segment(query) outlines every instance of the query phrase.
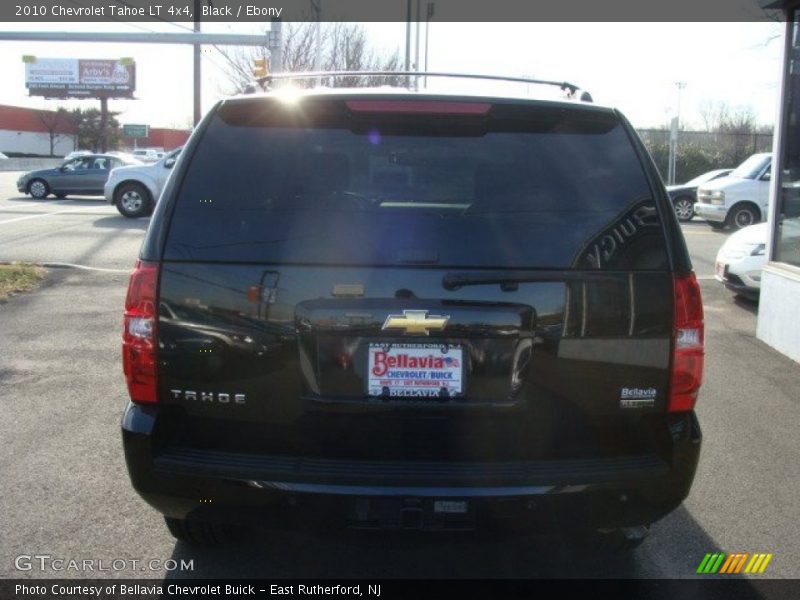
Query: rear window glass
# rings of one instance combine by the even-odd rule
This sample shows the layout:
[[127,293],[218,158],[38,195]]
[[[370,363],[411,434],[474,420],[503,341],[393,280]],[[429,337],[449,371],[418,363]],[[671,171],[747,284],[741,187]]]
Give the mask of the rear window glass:
[[355,265],[435,265],[451,267],[521,268],[661,269],[667,267],[663,239],[647,180],[627,134],[613,114],[581,114],[589,111],[530,107],[493,108],[488,115],[440,117],[428,115],[349,114],[342,103],[336,110],[316,110],[311,106],[288,109],[261,99],[259,104],[244,103],[221,111],[213,118],[195,150],[181,184],[165,250],[166,260]]

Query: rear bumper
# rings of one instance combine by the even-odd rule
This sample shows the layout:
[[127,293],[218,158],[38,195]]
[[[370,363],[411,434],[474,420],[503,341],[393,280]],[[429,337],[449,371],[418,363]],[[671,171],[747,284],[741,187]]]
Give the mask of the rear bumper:
[[[419,521],[437,528],[449,521],[461,525],[467,516],[477,526],[483,521],[510,520],[517,525],[528,523],[533,527],[620,527],[650,523],[668,514],[688,495],[699,456],[701,433],[694,413],[679,416],[671,427],[672,451],[668,458],[653,454],[610,458],[482,463],[403,461],[362,461],[249,455],[175,447],[157,447],[158,408],[129,404],[122,423],[123,443],[129,472],[135,489],[151,505],[167,516],[233,522],[266,522],[274,526],[293,526],[315,516],[327,524],[402,523],[402,518],[392,518],[411,508],[429,516]],[[454,501],[466,508],[459,515],[435,510]]]
[[715,279],[724,285],[728,290],[740,295],[753,299],[758,299],[760,295],[760,287],[751,286],[744,283],[742,279],[736,276],[725,278],[715,275]]

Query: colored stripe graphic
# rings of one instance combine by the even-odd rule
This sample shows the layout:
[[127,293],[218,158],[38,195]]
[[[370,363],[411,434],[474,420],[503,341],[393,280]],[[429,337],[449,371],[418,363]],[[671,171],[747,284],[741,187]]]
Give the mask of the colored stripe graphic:
[[763,573],[773,556],[773,554],[758,553],[753,555],[744,572],[747,573]]
[[718,553],[707,553],[695,571],[699,574],[740,574],[744,568],[744,573],[755,574],[759,574],[763,573],[774,555],[770,553],[758,553],[752,554],[745,552],[737,552],[732,554]]
[[726,556],[724,553],[710,553],[705,555],[703,560],[697,569],[697,573],[708,574],[716,573]]
[[739,573],[749,555],[748,553],[735,553],[729,555],[722,567],[719,573]]

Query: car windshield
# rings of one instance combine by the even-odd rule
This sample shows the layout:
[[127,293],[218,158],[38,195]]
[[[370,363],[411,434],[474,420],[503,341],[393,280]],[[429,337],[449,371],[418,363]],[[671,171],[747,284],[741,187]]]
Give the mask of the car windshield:
[[767,154],[758,154],[750,157],[735,169],[730,175],[732,177],[754,179],[762,171],[764,167],[771,159],[771,155]]

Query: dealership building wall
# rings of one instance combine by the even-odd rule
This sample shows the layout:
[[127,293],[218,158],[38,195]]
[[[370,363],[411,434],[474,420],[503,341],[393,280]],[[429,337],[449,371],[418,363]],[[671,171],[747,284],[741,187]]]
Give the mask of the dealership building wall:
[[761,287],[757,329],[757,337],[794,360],[800,361],[800,319],[797,314],[800,303],[800,22],[800,0],[760,0],[764,8],[784,10],[785,35],[779,108],[773,147],[773,176],[771,181],[767,251],[768,262],[762,272]]
[[[52,118],[56,115],[54,111],[39,110],[23,107],[4,105],[0,105],[0,152],[50,155],[50,138],[48,130],[42,120],[41,115]],[[54,142],[54,155],[62,156],[74,150],[74,136],[71,124],[64,122],[58,124],[55,130],[57,135]]]
[[[17,152],[26,154],[49,155],[50,151],[49,133],[43,133],[31,132],[12,130],[0,129],[0,152],[9,153]],[[54,147],[54,154],[57,156],[63,156],[70,152],[74,149],[73,137],[68,135],[62,135],[55,140]]]

